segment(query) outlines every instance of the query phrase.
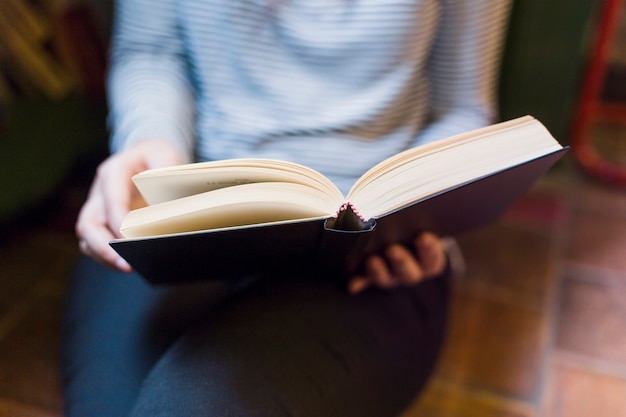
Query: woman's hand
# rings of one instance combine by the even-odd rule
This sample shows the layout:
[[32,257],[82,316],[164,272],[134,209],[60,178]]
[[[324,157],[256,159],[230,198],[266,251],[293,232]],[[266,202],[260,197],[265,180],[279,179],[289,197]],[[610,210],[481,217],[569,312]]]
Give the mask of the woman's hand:
[[447,261],[444,245],[440,238],[430,232],[424,232],[414,239],[414,248],[409,248],[399,244],[394,244],[386,248],[383,253],[369,256],[364,263],[364,271],[362,275],[353,276],[349,282],[348,289],[351,293],[355,294],[371,286],[387,289],[396,287],[400,285],[411,285],[426,279],[435,277],[443,273],[446,267]]
[[79,214],[76,226],[76,231],[81,251],[103,264],[122,271],[130,272],[131,268],[109,245],[110,240],[121,237],[119,230],[125,216],[132,209],[145,205],[141,197],[132,183],[131,177],[144,170],[183,163],[183,158],[179,150],[169,142],[157,139],[145,139],[131,148],[113,155],[106,159],[98,168],[87,198]]

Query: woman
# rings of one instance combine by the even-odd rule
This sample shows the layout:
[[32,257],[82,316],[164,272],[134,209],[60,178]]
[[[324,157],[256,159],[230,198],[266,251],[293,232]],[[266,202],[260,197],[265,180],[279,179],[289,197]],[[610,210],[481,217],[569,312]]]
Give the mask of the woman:
[[289,277],[265,276],[232,284],[210,282],[177,287],[149,287],[109,246],[128,210],[141,203],[129,178],[142,170],[191,161],[253,156],[292,160],[320,170],[346,191],[356,178],[378,161],[407,148],[485,125],[495,120],[494,94],[500,48],[509,5],[503,0],[330,0],[322,2],[299,0],[162,0],[118,0],[109,81],[113,154],[100,166],[76,226],[82,252],[94,259],[82,258],[75,274],[66,314],[64,370],[69,416],[281,416],[396,416],[423,387],[434,365],[445,328],[448,264],[443,240],[429,232],[416,236],[413,248],[397,244],[363,261],[363,273],[351,278],[347,290],[337,288],[332,277],[312,277],[306,271]]

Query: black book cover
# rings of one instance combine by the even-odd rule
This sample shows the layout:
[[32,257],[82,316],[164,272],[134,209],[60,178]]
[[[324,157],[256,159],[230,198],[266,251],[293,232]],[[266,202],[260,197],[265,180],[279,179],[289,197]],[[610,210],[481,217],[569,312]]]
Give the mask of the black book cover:
[[362,222],[355,217],[349,207],[341,212],[338,218],[288,222],[186,233],[173,235],[112,241],[110,245],[136,269],[144,278],[153,283],[172,283],[208,279],[227,279],[262,273],[282,274],[292,272],[307,273],[315,271],[342,274],[356,269],[364,256],[377,251],[394,242],[410,242],[420,231],[429,230],[441,236],[456,235],[495,221],[544,173],[567,151],[566,147],[555,152],[438,193],[382,216]]

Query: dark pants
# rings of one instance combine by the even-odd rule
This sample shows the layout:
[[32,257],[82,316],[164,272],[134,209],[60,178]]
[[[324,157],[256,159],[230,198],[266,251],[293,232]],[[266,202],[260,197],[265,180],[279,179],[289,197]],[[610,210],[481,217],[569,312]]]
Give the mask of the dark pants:
[[78,264],[70,291],[65,322],[63,369],[68,417],[178,416],[191,417],[204,416],[393,417],[412,401],[425,383],[434,366],[443,339],[448,297],[448,277],[430,280],[416,286],[386,291],[373,289],[352,297],[335,283],[310,277],[294,279],[258,279],[251,283],[237,285],[213,282],[166,287],[149,286],[140,276],[113,272],[84,257]]

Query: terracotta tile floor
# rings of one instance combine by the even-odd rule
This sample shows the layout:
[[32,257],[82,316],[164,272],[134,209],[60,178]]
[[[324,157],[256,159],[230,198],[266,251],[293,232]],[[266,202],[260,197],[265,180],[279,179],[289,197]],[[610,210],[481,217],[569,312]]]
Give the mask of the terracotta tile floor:
[[[449,337],[435,376],[421,399],[415,401],[402,417],[582,417],[595,416],[626,417],[626,190],[586,178],[567,161],[546,175],[499,223],[459,237],[468,263],[466,276],[456,281]],[[67,274],[77,253],[72,228],[77,208],[84,197],[85,185],[79,181],[61,191],[49,208],[33,215],[35,219],[5,226],[0,232],[0,417],[61,417],[62,397],[57,365],[60,320]]]
[[435,376],[423,397],[415,402],[403,417],[446,417],[543,416],[547,417],[626,416],[626,190],[591,179],[579,173],[569,160],[542,179],[499,223],[460,237],[468,265],[467,275],[456,283],[450,332],[444,354]]

